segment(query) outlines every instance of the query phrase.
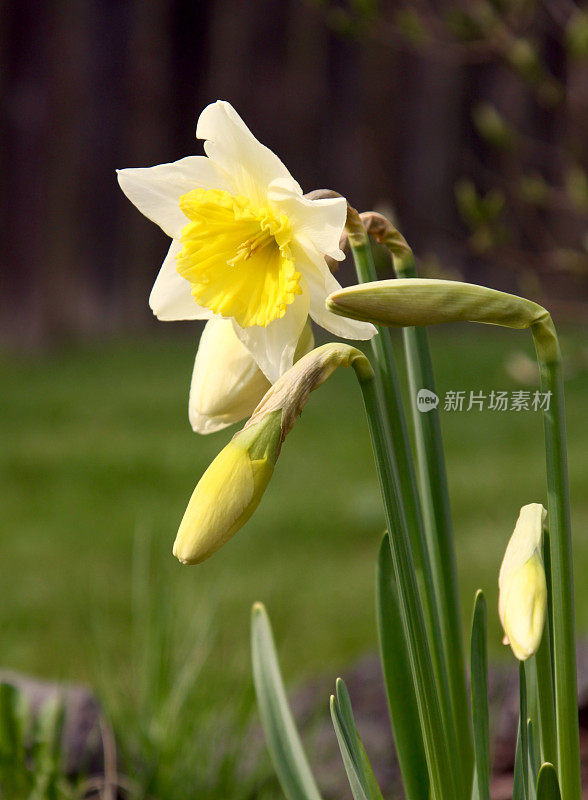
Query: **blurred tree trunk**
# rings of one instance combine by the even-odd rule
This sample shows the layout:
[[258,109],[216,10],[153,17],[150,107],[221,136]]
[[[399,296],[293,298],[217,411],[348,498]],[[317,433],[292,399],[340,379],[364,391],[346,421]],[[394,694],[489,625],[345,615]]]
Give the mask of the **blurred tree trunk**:
[[3,308],[2,333],[4,337],[27,346],[38,340],[43,324],[40,311],[41,297],[39,266],[44,258],[43,221],[46,208],[41,177],[45,166],[43,149],[47,124],[46,60],[49,11],[47,7],[36,11],[23,4],[5,9],[2,30],[2,128],[0,144],[0,157],[3,179],[0,183],[2,203],[2,280],[0,288]]
[[[182,103],[182,97],[174,92],[171,77],[171,59],[174,43],[171,39],[170,4],[168,0],[134,0],[130,5],[130,24],[128,42],[127,69],[123,79],[125,95],[119,126],[124,133],[125,151],[131,155],[132,163],[119,166],[149,166],[171,159],[171,140],[173,112],[173,102]],[[125,213],[122,228],[119,219],[117,257],[113,266],[115,274],[112,284],[117,290],[115,296],[110,298],[117,315],[125,326],[134,327],[146,316],[147,300],[152,283],[169,245],[169,240],[153,225],[146,226],[145,221],[137,212],[128,217]],[[154,254],[160,249],[160,256],[154,260]]]

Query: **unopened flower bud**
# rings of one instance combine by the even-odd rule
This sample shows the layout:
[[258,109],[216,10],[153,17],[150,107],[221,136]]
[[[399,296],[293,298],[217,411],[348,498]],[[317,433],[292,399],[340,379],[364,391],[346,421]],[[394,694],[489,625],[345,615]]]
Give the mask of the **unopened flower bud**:
[[280,413],[268,414],[257,424],[240,431],[218,455],[205,472],[194,490],[179,528],[172,552],[183,564],[195,564],[205,560],[230,539],[247,521],[258,506],[273,472],[282,438]]
[[393,327],[414,326],[425,326],[442,323],[465,321],[491,324],[518,329],[533,328],[536,346],[541,349],[542,357],[545,361],[556,360],[559,356],[559,348],[550,316],[546,309],[536,303],[521,297],[482,286],[457,281],[415,278],[406,278],[365,283],[336,291],[327,298],[327,308],[336,313],[356,319]]
[[345,288],[331,294],[327,300],[328,307],[335,312],[346,314],[358,319],[369,319],[378,324],[393,326],[418,326],[460,321],[470,321],[501,325],[516,328],[526,328],[547,314],[545,309],[533,302],[520,297],[482,286],[462,282],[437,279],[408,278],[378,281]]
[[345,344],[331,343],[315,349],[303,357],[270,388],[243,429],[235,436],[210,465],[195,488],[179,528],[173,550],[174,555],[184,564],[196,564],[206,559],[230,539],[249,519],[257,507],[270,479],[283,442],[308,399],[310,392],[319,387],[338,366],[354,367],[360,381],[373,378],[373,371],[367,358],[357,349]]
[[541,552],[544,521],[546,517],[546,512],[542,505],[534,503],[522,507],[513,533],[506,550],[499,574],[499,615],[505,634],[503,644],[510,644],[514,654],[521,661],[525,660],[536,653],[541,641],[546,617],[547,597],[546,577]]

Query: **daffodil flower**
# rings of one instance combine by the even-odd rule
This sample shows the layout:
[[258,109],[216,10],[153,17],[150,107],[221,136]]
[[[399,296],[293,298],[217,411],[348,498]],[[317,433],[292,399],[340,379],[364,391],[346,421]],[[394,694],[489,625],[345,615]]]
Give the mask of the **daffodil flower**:
[[351,339],[370,339],[376,332],[372,325],[338,317],[325,307],[326,296],[341,287],[326,266],[325,255],[340,261],[345,257],[338,244],[346,220],[346,202],[343,198],[311,199],[304,196],[300,187],[277,156],[258,142],[229,103],[220,100],[206,107],[198,120],[196,136],[204,141],[205,156],[189,156],[178,161],[149,168],[125,169],[118,172],[119,183],[127,196],[147,217],[158,224],[173,240],[150,295],[150,306],[160,320],[187,320],[221,318],[231,320],[235,334],[251,354],[269,381],[273,382],[293,364],[295,351],[308,316],[335,335]]

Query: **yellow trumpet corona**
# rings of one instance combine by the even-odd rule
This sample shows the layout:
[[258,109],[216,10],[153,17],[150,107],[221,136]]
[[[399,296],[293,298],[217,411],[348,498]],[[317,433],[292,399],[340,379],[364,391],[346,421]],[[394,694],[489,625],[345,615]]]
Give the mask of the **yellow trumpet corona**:
[[547,513],[541,504],[530,504],[521,508],[520,514],[505,553],[499,576],[499,615],[505,634],[503,642],[510,645],[513,652],[517,659],[524,661],[536,653],[540,644],[545,623],[547,602],[547,590],[545,572],[541,552],[543,523]]

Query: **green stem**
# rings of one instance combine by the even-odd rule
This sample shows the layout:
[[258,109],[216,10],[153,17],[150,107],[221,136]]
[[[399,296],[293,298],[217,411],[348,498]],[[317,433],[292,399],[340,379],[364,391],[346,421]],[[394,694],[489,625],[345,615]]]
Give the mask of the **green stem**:
[[523,781],[523,793],[526,800],[529,800],[529,763],[528,740],[528,730],[527,723],[528,719],[527,706],[527,695],[525,671],[525,666],[524,662],[519,662],[519,727],[521,742],[522,774]]
[[[398,376],[395,365],[391,334],[389,328],[377,327],[378,335],[372,338],[371,344],[375,358],[375,371],[382,389],[383,399],[397,462],[400,483],[408,527],[418,569],[422,569],[425,578],[429,577],[428,558],[424,555],[425,550],[422,538],[423,523],[417,484],[408,431],[405,416],[401,402],[401,394]],[[378,279],[368,239],[360,244],[351,243],[351,249],[359,282],[364,283]]]
[[541,375],[541,389],[550,398],[550,406],[544,412],[548,497],[553,614],[553,641],[555,697],[558,759],[558,770],[562,796],[568,800],[580,800],[581,795],[574,615],[572,550],[567,465],[563,383],[559,348],[553,324],[549,316],[532,327]]
[[407,638],[415,685],[433,800],[451,800],[458,796],[455,785],[450,751],[448,750],[447,733],[444,728],[420,599],[409,538],[399,490],[399,476],[386,425],[381,414],[375,380],[358,375],[363,394],[390,538],[392,559],[398,587],[403,624]]
[[[387,419],[398,475],[400,503],[402,503],[416,568],[419,575],[425,622],[432,644],[432,663],[437,683],[444,726],[453,753],[459,749],[460,758],[452,766],[464,792],[471,782],[472,756],[462,639],[460,623],[441,625],[435,588],[436,580],[429,556],[431,543],[427,544],[410,442],[395,363],[390,329],[378,327],[378,334],[371,341],[375,359],[375,370],[382,393],[383,404],[382,413]],[[365,241],[350,240],[350,245],[359,281],[368,282],[378,279],[369,241],[366,236]],[[462,649],[447,658],[456,636]],[[453,661],[457,661],[457,672],[452,674]],[[454,698],[461,681],[461,694]],[[458,739],[458,731],[463,731]]]
[[535,656],[537,676],[537,688],[540,722],[540,730],[542,761],[557,765],[557,747],[553,671],[552,644],[552,595],[549,544],[549,534],[544,532],[544,562],[547,586],[548,610],[545,628],[540,646]]
[[[422,388],[435,392],[435,381],[426,327],[407,327],[402,330],[408,371],[408,379],[415,436],[420,489],[423,507],[425,533],[431,564],[434,588],[439,615],[446,667],[448,676],[452,713],[457,733],[461,764],[469,779],[473,765],[473,756],[465,664],[464,645],[460,612],[457,567],[446,469],[439,413],[437,407],[425,413],[419,411],[417,405],[417,393]],[[410,250],[392,252],[396,274],[400,278],[418,277],[413,254]]]

